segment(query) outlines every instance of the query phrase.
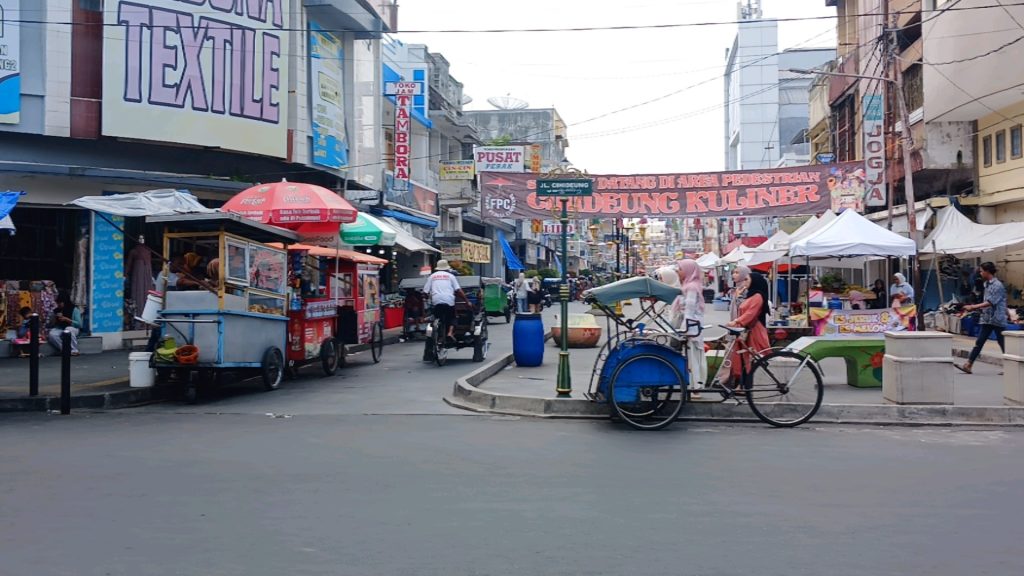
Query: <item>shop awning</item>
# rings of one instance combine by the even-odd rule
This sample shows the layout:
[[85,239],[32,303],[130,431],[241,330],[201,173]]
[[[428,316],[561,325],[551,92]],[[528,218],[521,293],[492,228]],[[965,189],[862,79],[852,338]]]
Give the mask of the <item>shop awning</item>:
[[[310,255],[320,257],[337,258],[358,263],[365,263],[383,265],[387,264],[388,260],[352,250],[337,249],[301,244],[290,244],[287,249],[295,251],[307,251]],[[269,246],[280,249],[284,249],[282,243],[270,243]]]
[[9,234],[14,235],[16,231],[14,224],[10,216],[4,216],[0,221],[0,232],[5,232]]
[[504,232],[499,230],[498,233],[498,238],[504,255],[506,260],[506,267],[511,270],[524,270],[525,268],[506,239]]
[[103,196],[84,196],[68,203],[94,211],[128,217],[165,216],[180,214],[203,213],[208,214],[218,212],[200,204],[196,197],[185,191],[169,189],[161,189],[138,193],[132,193]]
[[440,253],[441,251],[420,240],[404,230],[397,221],[389,217],[384,217],[382,220],[393,227],[397,233],[394,245],[402,249],[407,252],[419,252],[423,251],[428,252]]
[[13,222],[9,215],[14,208],[19,198],[26,193],[20,191],[5,191],[0,193],[0,231],[13,235],[16,230]]
[[355,246],[391,246],[395,245],[398,232],[394,227],[372,215],[360,211],[355,222],[350,224],[343,224],[341,230],[341,239],[344,244]]

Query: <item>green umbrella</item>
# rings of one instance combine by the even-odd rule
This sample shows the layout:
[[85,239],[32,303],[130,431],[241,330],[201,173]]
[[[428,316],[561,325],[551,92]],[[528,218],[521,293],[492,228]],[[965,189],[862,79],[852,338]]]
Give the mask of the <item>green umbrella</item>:
[[377,218],[367,213],[359,212],[356,221],[350,224],[343,224],[341,230],[341,239],[344,244],[355,246],[371,246],[375,245],[386,246],[394,246],[398,232],[394,228]]

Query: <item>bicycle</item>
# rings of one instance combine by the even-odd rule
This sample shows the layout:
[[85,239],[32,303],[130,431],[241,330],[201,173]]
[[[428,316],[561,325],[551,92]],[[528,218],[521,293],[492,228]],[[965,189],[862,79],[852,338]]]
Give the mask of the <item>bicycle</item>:
[[[664,428],[678,417],[684,403],[691,400],[693,390],[688,387],[689,374],[685,352],[687,335],[674,329],[661,319],[652,302],[647,307],[641,299],[641,318],[649,319],[661,328],[652,332],[634,319],[622,319],[611,313],[607,318],[626,329],[609,338],[595,363],[596,386],[592,378],[591,399],[608,401],[613,416],[638,429],[653,430]],[[762,421],[775,427],[795,427],[810,420],[819,409],[823,398],[823,385],[820,369],[810,357],[793,351],[775,349],[759,351],[747,347],[743,328],[721,326],[726,329],[723,361],[714,378],[703,391],[718,392],[722,400],[701,399],[694,402],[729,401],[749,404],[753,413]],[[671,302],[675,289],[645,278],[634,278],[590,291],[589,301],[605,309],[609,303],[629,297],[650,297]],[[731,361],[734,350],[740,358],[740,374],[737,382],[731,382]],[[688,321],[687,331],[700,333],[704,327]]]

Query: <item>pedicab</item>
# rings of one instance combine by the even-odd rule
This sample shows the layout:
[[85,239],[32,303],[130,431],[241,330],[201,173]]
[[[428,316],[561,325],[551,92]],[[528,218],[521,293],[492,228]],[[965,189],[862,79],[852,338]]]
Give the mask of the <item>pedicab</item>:
[[163,258],[168,263],[173,254],[194,253],[205,256],[214,279],[204,280],[198,290],[164,292],[156,323],[163,327],[164,342],[150,360],[159,381],[167,381],[173,372],[186,386],[186,400],[195,401],[201,385],[211,384],[227,372],[260,377],[264,390],[278,389],[284,372],[288,322],[287,252],[265,245],[270,242],[293,243],[298,239],[293,232],[249,220],[236,214],[213,213],[146,217],[147,223],[164,224]]
[[[677,418],[686,402],[726,402],[746,403],[760,420],[775,427],[794,427],[812,419],[822,403],[823,387],[820,367],[809,355],[785,349],[755,350],[746,346],[745,329],[723,325],[726,334],[718,338],[705,340],[705,344],[722,349],[722,363],[705,388],[695,390],[690,387],[686,339],[700,336],[707,326],[688,320],[682,329],[676,329],[666,320],[668,306],[681,294],[680,290],[647,277],[633,277],[584,292],[585,301],[604,312],[607,319],[609,337],[596,358],[587,397],[593,401],[608,404],[611,416],[641,430],[654,430],[666,427]],[[639,314],[633,318],[616,315],[613,309],[617,301],[640,299]],[[731,364],[734,350],[741,359],[739,377],[733,382]],[[694,392],[700,391],[714,397],[696,399]]]
[[[478,276],[461,276],[456,279],[470,302],[469,306],[457,298],[455,306],[454,333],[452,340],[447,338],[447,328],[430,312],[428,316],[429,323],[427,327],[423,361],[433,361],[439,366],[443,366],[447,363],[450,350],[460,350],[464,348],[473,348],[472,362],[482,362],[485,358],[489,348],[487,322],[487,318],[483,302],[483,280]],[[428,277],[401,280],[400,286],[402,290],[415,290],[421,293]]]
[[507,284],[498,278],[483,277],[481,280],[483,287],[484,298],[483,299],[485,312],[487,317],[497,316],[504,317],[507,323],[511,322],[514,299],[511,291]]

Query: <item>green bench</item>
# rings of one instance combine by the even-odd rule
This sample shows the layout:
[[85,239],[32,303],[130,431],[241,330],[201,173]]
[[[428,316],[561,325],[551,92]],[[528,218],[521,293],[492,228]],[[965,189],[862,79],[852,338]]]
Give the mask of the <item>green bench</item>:
[[805,353],[818,363],[827,358],[839,357],[845,359],[848,385],[860,388],[880,388],[882,384],[882,367],[885,345],[885,340],[883,335],[869,337],[865,336],[838,338],[830,337],[802,337],[790,344],[787,349]]

